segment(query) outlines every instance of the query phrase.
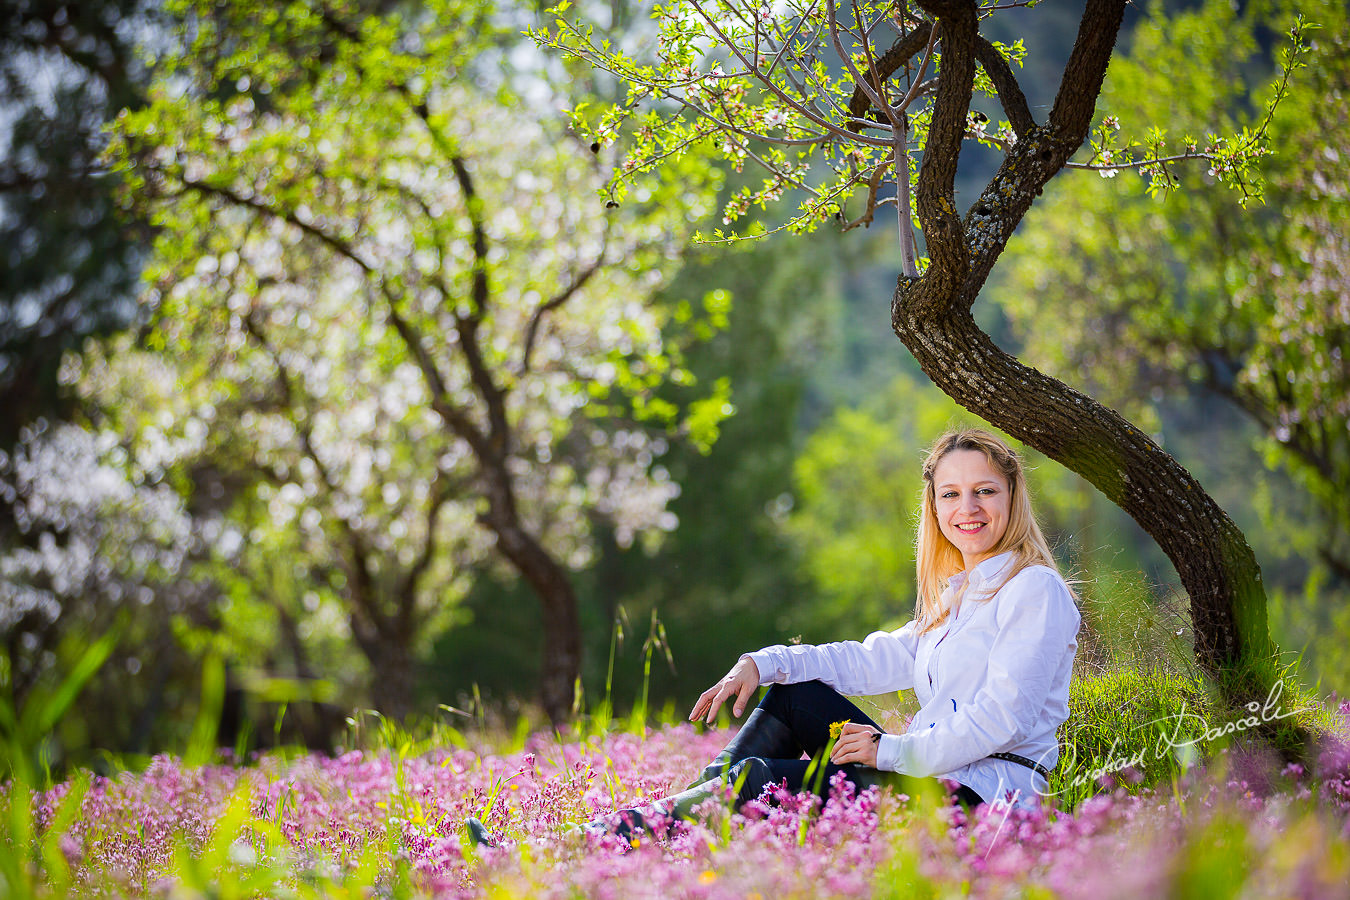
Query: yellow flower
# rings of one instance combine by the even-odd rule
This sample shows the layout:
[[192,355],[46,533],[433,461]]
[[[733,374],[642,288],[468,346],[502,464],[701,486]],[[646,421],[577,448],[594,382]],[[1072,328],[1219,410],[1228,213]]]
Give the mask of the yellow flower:
[[840,737],[844,725],[849,724],[848,720],[835,722],[830,725],[830,738],[836,740]]

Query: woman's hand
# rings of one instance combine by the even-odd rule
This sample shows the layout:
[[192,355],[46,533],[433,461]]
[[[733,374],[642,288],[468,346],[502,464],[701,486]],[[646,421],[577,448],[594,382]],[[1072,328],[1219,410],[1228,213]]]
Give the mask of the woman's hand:
[[723,702],[734,695],[736,699],[732,709],[733,715],[739,717],[743,712],[747,702],[753,695],[760,685],[760,674],[756,665],[749,656],[741,658],[720,681],[701,695],[691,711],[689,721],[695,721],[704,717],[709,724],[713,723]]
[[883,733],[870,726],[850,722],[843,725],[840,735],[833,748],[830,761],[837,765],[856,763],[872,767],[876,766],[879,737]]

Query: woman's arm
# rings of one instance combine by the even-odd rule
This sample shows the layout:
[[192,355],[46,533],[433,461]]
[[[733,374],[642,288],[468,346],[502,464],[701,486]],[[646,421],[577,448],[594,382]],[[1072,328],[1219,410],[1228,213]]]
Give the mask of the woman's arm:
[[1009,746],[1031,729],[1040,717],[1051,689],[1065,688],[1055,682],[1066,652],[1074,651],[1080,617],[1065,583],[1054,573],[1044,569],[1029,569],[1018,575],[1000,591],[996,633],[985,660],[985,674],[980,689],[958,709],[932,723],[931,727],[903,734],[880,737],[876,767],[921,776],[946,773]]
[[704,717],[711,725],[724,702],[734,696],[733,714],[739,716],[756,689],[763,684],[820,680],[844,694],[867,695],[912,687],[917,630],[912,621],[894,632],[875,632],[862,642],[850,641],[818,645],[776,645],[743,655],[727,675],[701,695],[689,715],[690,722]]
[[896,630],[874,632],[862,641],[846,641],[816,645],[775,645],[743,656],[754,661],[760,675],[760,684],[801,682],[819,680],[845,695],[872,695],[913,687],[914,661],[918,640],[917,622],[912,621]]

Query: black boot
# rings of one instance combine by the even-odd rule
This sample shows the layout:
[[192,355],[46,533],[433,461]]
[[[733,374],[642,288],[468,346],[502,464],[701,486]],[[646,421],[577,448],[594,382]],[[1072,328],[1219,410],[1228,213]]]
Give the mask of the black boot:
[[465,823],[465,831],[476,846],[483,847],[500,847],[498,840],[493,837],[483,823],[475,817],[470,817]]
[[767,759],[793,759],[801,757],[802,749],[795,739],[789,726],[758,706],[750,715],[743,726],[726,746],[690,785],[690,789],[712,779],[722,778],[733,765],[743,760],[756,757]]
[[[719,776],[672,796],[668,797],[644,807],[618,810],[618,824],[611,824],[613,815],[598,818],[578,826],[569,826],[564,832],[597,835],[612,833],[629,843],[641,832],[650,832],[649,819],[653,817],[668,820],[693,818],[693,811],[710,799],[726,799],[726,782]],[[474,816],[465,821],[464,829],[469,839],[478,847],[501,847],[500,840],[492,836],[485,825]],[[740,775],[743,766],[733,766],[730,774],[734,778]]]
[[[720,775],[644,807],[620,810],[617,814],[619,821],[617,825],[611,824],[612,816],[600,817],[580,827],[584,833],[612,833],[630,843],[637,833],[651,830],[648,820],[654,817],[669,820],[694,818],[694,810],[711,799],[725,800],[727,783]],[[729,771],[731,779],[740,774],[741,766],[732,766]]]

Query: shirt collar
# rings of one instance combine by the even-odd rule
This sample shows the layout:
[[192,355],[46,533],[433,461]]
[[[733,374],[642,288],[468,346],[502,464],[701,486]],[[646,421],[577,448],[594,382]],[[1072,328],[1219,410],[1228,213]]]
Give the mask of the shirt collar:
[[969,577],[972,588],[978,588],[984,583],[995,580],[1000,574],[1012,561],[1014,555],[1012,550],[983,560],[970,570],[959,572],[949,578],[949,586],[954,590],[959,590]]

